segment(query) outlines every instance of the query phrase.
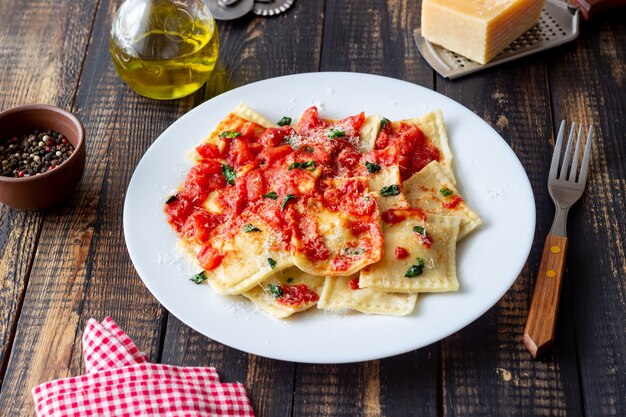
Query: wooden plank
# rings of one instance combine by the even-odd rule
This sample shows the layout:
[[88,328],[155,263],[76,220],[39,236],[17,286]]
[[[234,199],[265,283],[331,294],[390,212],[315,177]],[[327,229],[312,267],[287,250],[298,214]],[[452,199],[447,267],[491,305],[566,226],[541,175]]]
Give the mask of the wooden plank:
[[[207,85],[204,93],[207,98],[241,85],[263,79],[287,74],[316,71],[319,67],[323,14],[323,2],[297,1],[287,13],[273,18],[249,17],[233,22],[219,22],[221,50],[213,81]],[[295,364],[263,358],[243,353],[211,340],[194,331],[170,315],[163,345],[162,362],[180,365],[216,366],[223,382],[240,381],[246,385],[255,413],[260,416],[286,416],[291,414]]]
[[551,131],[550,106],[545,70],[539,57],[530,58],[454,81],[437,78],[437,90],[463,104],[480,116],[505,138],[522,162],[533,186],[538,214],[535,242],[525,268],[513,286],[494,308],[467,328],[446,339],[442,345],[443,365],[443,414],[448,416],[508,415],[515,416],[571,416],[580,415],[581,403],[576,368],[572,365],[576,360],[571,319],[567,314],[570,304],[566,301],[561,304],[555,350],[542,361],[535,362],[522,343],[522,336],[543,242],[551,223],[554,210],[546,191],[546,183],[551,154]]
[[626,342],[626,276],[624,231],[626,227],[626,173],[624,133],[626,129],[626,73],[624,66],[626,59],[626,11],[622,9],[600,20],[583,25],[575,46],[565,49],[551,61],[549,76],[554,106],[555,125],[562,119],[593,125],[595,130],[590,173],[585,194],[580,202],[570,211],[568,232],[569,244],[564,282],[571,286],[571,298],[580,370],[585,416],[622,416],[626,414],[626,358],[623,353]]
[[216,368],[222,382],[240,382],[246,385],[249,397],[257,416],[287,416],[291,414],[292,398],[294,379],[294,363],[279,361],[248,354],[214,341],[202,335],[181,322],[171,314],[168,319],[161,361],[167,363],[185,366],[211,366]]
[[42,221],[42,215],[11,209],[5,206],[0,206],[0,280],[1,284],[0,301],[2,308],[2,314],[0,320],[0,381],[3,379],[7,366],[26,287]]
[[[180,115],[200,100],[201,95],[175,102],[158,102],[143,98],[131,92],[116,75],[108,57],[108,35],[114,2],[104,1],[98,9],[88,55],[84,67],[74,109],[85,125],[87,133],[88,153],[86,171],[78,191],[68,203],[48,212],[37,251],[0,399],[0,409],[11,410],[14,415],[32,415],[33,406],[30,391],[33,386],[46,380],[82,373],[81,333],[87,319],[92,316],[101,319],[110,314],[152,359],[157,359],[164,311],[144,287],[134,271],[127,254],[122,234],[122,205],[126,187],[133,169],[140,157],[157,135]],[[68,37],[74,36],[71,31],[66,31]]]
[[[437,416],[437,400],[439,357],[437,344],[412,352],[392,358],[361,363],[338,365],[297,365],[294,416],[359,416],[408,415]],[[419,25],[420,9],[414,2],[404,1],[381,2],[352,0],[341,2],[327,2],[322,59],[322,71],[350,71],[381,74],[406,80],[432,88],[433,72],[421,58],[412,38],[412,29]]]
[[[38,2],[26,2],[19,6],[12,2],[0,2],[0,109],[5,110],[14,106],[36,103],[52,104],[70,109],[78,86],[78,80],[97,5],[90,2],[84,7],[75,7],[75,2],[45,0]],[[0,300],[3,309],[0,324],[0,381],[4,377],[17,324],[44,216],[44,212],[25,212],[0,205],[0,284],[2,288]]]
[[413,39],[413,29],[420,26],[421,10],[417,3],[409,0],[397,0],[386,2],[349,0],[349,1],[331,1],[327,2],[324,30],[324,47],[322,53],[322,71],[346,71],[379,74],[408,81],[431,88],[433,87],[433,72],[421,57]]

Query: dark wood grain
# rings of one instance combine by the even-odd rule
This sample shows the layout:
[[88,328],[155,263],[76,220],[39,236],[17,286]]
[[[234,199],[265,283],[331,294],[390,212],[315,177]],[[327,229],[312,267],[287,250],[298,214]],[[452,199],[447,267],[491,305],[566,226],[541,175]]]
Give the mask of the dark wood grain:
[[564,285],[571,285],[572,317],[574,321],[579,361],[585,416],[621,416],[626,414],[626,357],[623,353],[626,342],[626,265],[625,261],[626,195],[626,145],[624,139],[626,128],[626,49],[626,11],[623,10],[601,20],[583,25],[576,46],[549,60],[549,77],[554,105],[555,125],[562,119],[593,125],[595,129],[593,151],[587,189],[580,202],[570,210],[568,232],[569,244]]
[[2,309],[0,323],[0,382],[4,377],[8,362],[29,275],[42,221],[42,216],[29,214],[3,206],[0,209],[0,279],[2,286],[0,292],[0,305]]
[[[323,2],[297,1],[288,13],[273,18],[249,17],[233,22],[220,22],[218,27],[222,46],[214,77],[205,87],[205,99],[215,95],[241,85],[268,78],[295,73],[315,71],[319,70],[322,39]],[[170,315],[164,341],[161,361],[165,363],[185,365],[198,364],[215,366],[222,380],[228,382],[239,381],[246,384],[252,404],[258,416],[287,416],[291,414],[293,397],[295,364],[249,355],[211,340],[190,329]]]
[[581,415],[576,371],[568,364],[575,363],[574,339],[570,323],[561,323],[557,338],[558,352],[539,362],[535,362],[522,344],[522,335],[535,276],[541,252],[543,238],[547,233],[554,210],[547,194],[546,181],[552,149],[550,142],[552,127],[549,96],[545,70],[540,57],[531,57],[525,60],[454,81],[437,78],[437,90],[463,104],[480,116],[505,138],[520,159],[532,183],[537,207],[538,218],[535,243],[526,266],[513,286],[496,306],[474,323],[443,342],[443,366],[444,416],[508,415],[515,416],[545,416]]
[[[95,14],[96,4],[90,1],[83,7],[77,8],[73,1],[41,1],[24,3],[21,8],[10,2],[0,2],[0,74],[0,109],[4,110],[19,105],[37,103],[51,104],[70,109],[77,90],[82,64]],[[0,322],[0,381],[4,377],[23,300],[44,219],[44,213],[29,213],[0,206],[0,271],[2,318]]]

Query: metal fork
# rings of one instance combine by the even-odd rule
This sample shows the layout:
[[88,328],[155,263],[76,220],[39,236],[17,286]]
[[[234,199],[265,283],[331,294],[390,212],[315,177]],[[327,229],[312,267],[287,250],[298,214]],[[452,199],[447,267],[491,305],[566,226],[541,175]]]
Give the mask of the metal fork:
[[[556,208],[554,221],[545,242],[529,313],[524,331],[523,342],[534,358],[540,355],[551,345],[553,339],[567,246],[566,227],[568,210],[582,195],[585,188],[591,152],[592,134],[592,126],[589,129],[579,172],[578,167],[583,129],[581,124],[578,128],[578,134],[576,135],[576,123],[572,123],[565,151],[561,159],[563,141],[565,130],[565,121],[562,121],[555,146],[549,174],[548,189]],[[572,148],[576,136],[575,149],[572,157]]]

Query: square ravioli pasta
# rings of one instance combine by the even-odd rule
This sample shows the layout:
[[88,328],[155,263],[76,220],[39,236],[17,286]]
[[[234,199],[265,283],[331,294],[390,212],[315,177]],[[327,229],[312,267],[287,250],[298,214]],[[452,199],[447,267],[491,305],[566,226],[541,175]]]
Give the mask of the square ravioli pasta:
[[219,294],[244,296],[269,315],[282,318],[316,307],[327,310],[353,310],[368,314],[407,315],[414,311],[419,292],[455,291],[459,288],[456,273],[456,241],[481,225],[480,217],[468,207],[458,192],[442,112],[436,111],[420,117],[391,121],[380,115],[355,114],[341,119],[322,118],[317,107],[308,108],[300,115],[287,115],[280,120],[272,121],[241,103],[190,153],[194,164],[174,194],[165,198],[164,214],[185,250],[191,254],[202,272],[193,279],[197,283],[207,283]]

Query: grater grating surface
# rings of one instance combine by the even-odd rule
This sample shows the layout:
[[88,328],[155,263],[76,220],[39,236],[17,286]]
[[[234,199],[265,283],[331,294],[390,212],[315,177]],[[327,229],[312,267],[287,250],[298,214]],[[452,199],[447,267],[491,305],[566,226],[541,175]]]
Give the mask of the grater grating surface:
[[578,21],[579,9],[558,0],[546,0],[539,22],[516,40],[491,61],[485,64],[480,64],[448,50],[438,45],[433,44],[421,36],[421,32],[419,28],[414,31],[414,38],[420,52],[425,59],[438,73],[444,77],[452,79],[466,75],[535,53],[552,48],[576,39],[579,33]]

